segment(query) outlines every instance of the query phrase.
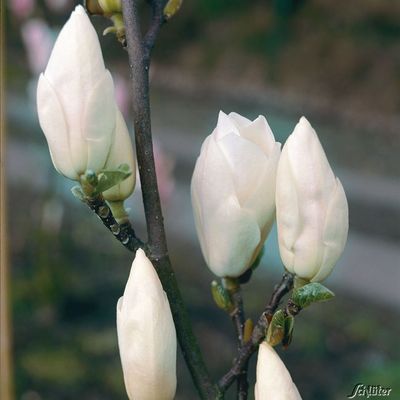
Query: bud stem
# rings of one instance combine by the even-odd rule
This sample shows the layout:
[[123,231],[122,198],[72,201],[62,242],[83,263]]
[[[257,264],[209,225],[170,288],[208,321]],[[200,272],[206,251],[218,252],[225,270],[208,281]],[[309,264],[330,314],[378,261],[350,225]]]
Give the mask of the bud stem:
[[128,214],[124,206],[124,202],[122,201],[108,201],[107,203],[109,206],[113,215],[119,225],[129,223]]
[[265,337],[266,329],[270,320],[272,317],[282,299],[293,287],[293,274],[285,273],[282,278],[281,282],[276,287],[269,302],[254,328],[251,338],[248,342],[246,342],[239,352],[235,360],[232,368],[219,380],[219,387],[223,393],[227,390],[242,372],[252,354],[257,350],[258,346]]

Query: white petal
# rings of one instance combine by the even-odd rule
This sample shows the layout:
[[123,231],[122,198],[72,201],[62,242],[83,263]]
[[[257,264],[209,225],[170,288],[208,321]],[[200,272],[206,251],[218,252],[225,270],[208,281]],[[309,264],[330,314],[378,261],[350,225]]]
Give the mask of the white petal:
[[235,191],[232,174],[231,170],[221,150],[217,144],[214,135],[210,135],[206,140],[205,147],[198,159],[193,177],[193,188],[197,191],[201,208],[201,216],[203,219],[214,213],[217,208],[222,204],[223,200],[231,196],[235,195]]
[[225,159],[224,155],[218,146],[213,134],[207,137],[203,144],[200,156],[198,157],[192,179],[191,185],[192,205],[195,218],[196,228],[205,260],[210,268],[210,254],[211,248],[218,246],[209,236],[207,232],[214,223],[213,217],[226,200],[235,195],[231,170]]
[[303,116],[286,142],[289,161],[291,165],[292,173],[297,186],[300,188],[299,194],[305,193],[306,201],[315,199],[317,201],[323,200],[331,194],[335,186],[335,178],[317,135],[315,131]]
[[242,272],[248,267],[254,252],[260,241],[260,229],[255,218],[254,213],[241,209],[234,191],[231,171],[222,152],[219,148],[214,135],[210,135],[203,144],[201,154],[197,161],[192,180],[191,188],[192,204],[197,232],[205,260],[210,269],[218,276],[236,276]]
[[125,384],[129,399],[142,400],[173,400],[176,389],[176,335],[169,304],[158,277],[151,263],[147,258],[142,250],[138,249],[123,296],[118,302],[117,309],[117,326],[118,340]]
[[[209,265],[208,250],[206,237],[204,235],[204,230],[202,214],[202,208],[199,199],[199,192],[195,189],[196,179],[192,178],[191,187],[191,199],[194,219],[196,231],[199,241],[203,256],[207,265]],[[195,174],[192,175],[195,177]],[[197,163],[196,166],[197,169]]]
[[63,110],[68,128],[72,160],[75,170],[79,173],[83,173],[87,166],[87,147],[83,137],[84,133],[82,129],[83,116],[88,96],[102,79],[104,75],[105,69],[99,41],[96,32],[83,8],[78,6],[62,29],[53,48],[46,70],[44,74],[53,87],[57,94]]
[[255,400],[302,400],[299,392],[283,362],[273,348],[268,343],[264,342],[259,347],[257,365],[255,392]]
[[252,121],[245,117],[235,112],[232,112],[228,114],[229,119],[233,122],[238,130],[249,125]]
[[49,147],[53,163],[58,172],[70,179],[77,180],[78,176],[73,166],[70,154],[70,150],[67,127],[64,114],[56,93],[44,75],[40,74],[37,91],[37,106],[40,125],[46,137]]
[[235,133],[235,134],[239,135],[239,132],[237,127],[233,121],[222,111],[219,112],[219,113],[217,125],[214,132],[215,138],[217,141],[220,140],[225,136],[231,133]]
[[235,192],[241,205],[243,205],[247,200],[257,189],[261,181],[261,176],[264,175],[267,164],[267,159],[264,153],[253,143],[235,134],[229,133],[217,142],[225,157],[230,167],[233,179]]
[[279,162],[277,174],[276,191],[276,207],[277,223],[279,247],[282,260],[285,266],[290,272],[294,272],[294,245],[301,229],[301,225],[296,188],[288,157],[288,148],[286,143],[282,151]]
[[266,234],[261,236],[265,239],[270,229],[265,230],[266,226],[271,227],[275,219],[275,201],[276,179],[277,170],[280,154],[280,143],[275,143],[274,149],[266,161],[264,171],[260,168],[258,173],[260,177],[259,182],[257,187],[255,187],[251,194],[243,204],[243,207],[255,214],[260,230]]
[[[97,34],[87,15],[82,6],[77,6],[66,23],[61,30],[57,38],[46,69],[45,74],[53,85],[57,83],[57,88],[63,88],[67,91],[72,83],[76,86],[80,85],[82,92],[90,90],[102,76],[105,68],[99,41]],[[78,83],[76,77],[78,72],[82,79]]]
[[314,130],[303,116],[294,131],[285,144],[278,169],[277,196],[277,209],[278,233],[281,256],[287,269],[303,278],[319,281],[325,278],[330,272],[343,250],[347,235],[348,223],[348,216],[347,203],[343,189],[336,181],[325,154]]
[[273,153],[275,148],[276,142],[272,131],[267,121],[264,116],[260,116],[249,124],[241,127],[240,130],[240,135],[245,138],[249,140],[258,146],[267,156]]
[[[281,147],[275,141],[268,157],[257,141],[267,146],[258,135],[267,135],[262,119],[258,118],[256,124],[235,113],[228,115],[220,112],[217,126],[213,133],[204,141],[193,175],[191,187],[191,195],[196,228],[203,254],[208,266],[218,276],[238,276],[250,266],[271,228],[275,215],[275,181],[277,165]],[[264,130],[256,134],[257,138],[253,140],[249,130],[249,139],[240,136],[238,131],[250,126]]]
[[321,281],[329,275],[343,251],[346,243],[348,231],[348,206],[346,196],[341,183],[337,178],[337,184],[335,192],[333,193],[328,206],[324,228],[323,234],[324,254],[322,265],[318,273],[312,279],[312,281]]
[[253,214],[242,208],[240,206],[235,195],[221,201],[221,207],[216,210],[214,214],[209,215],[203,222],[204,235],[206,236],[209,244],[208,251],[209,268],[218,276],[222,277],[226,276],[235,277],[241,275],[250,265],[250,263],[253,258],[253,254],[261,239],[261,233]]
[[97,171],[103,168],[109,154],[114,135],[116,123],[116,112],[117,108],[114,98],[114,87],[112,77],[107,69],[103,75],[102,79],[97,83],[88,95],[85,105],[82,124],[82,136],[86,139],[88,151],[87,168]]
[[136,162],[131,140],[125,121],[118,107],[116,110],[116,119],[115,136],[110,153],[105,166],[106,169],[110,169],[118,167],[121,163],[128,164],[132,172],[130,176],[119,184],[102,193],[104,197],[107,201],[118,201],[123,200],[129,197],[133,191],[135,186],[136,172]]
[[295,255],[294,260],[294,272],[303,278],[311,279],[321,267],[323,255],[323,246],[322,239],[324,222],[328,203],[336,185],[334,176],[318,138],[314,130],[303,116],[285,145],[287,153],[287,157],[297,198],[298,215],[296,224],[296,238],[292,249]]

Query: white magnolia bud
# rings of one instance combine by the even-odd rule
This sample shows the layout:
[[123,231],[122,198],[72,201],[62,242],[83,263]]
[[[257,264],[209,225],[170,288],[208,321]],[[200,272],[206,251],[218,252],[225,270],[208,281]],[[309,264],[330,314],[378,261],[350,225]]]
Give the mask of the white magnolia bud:
[[82,6],[77,6],[60,32],[53,49],[46,69],[39,79],[37,93],[37,104],[40,124],[47,139],[51,155],[55,168],[66,177],[76,180],[88,169],[96,171],[104,167],[113,140],[116,121],[116,105],[114,97],[114,88],[111,75],[105,68],[99,41],[96,32]]
[[251,266],[258,254],[272,226],[275,216],[275,183],[277,166],[280,153],[280,144],[275,141],[273,134],[265,118],[260,116],[252,122],[236,113],[227,114],[220,112],[217,126],[211,135],[206,138],[202,146],[200,155],[197,160],[191,184],[192,203],[196,227],[203,255],[209,268],[219,277],[228,276],[235,277],[240,275]]
[[321,281],[328,276],[342,253],[347,239],[348,227],[348,206],[344,190],[340,182],[334,175],[315,131],[303,116],[284,145],[278,167],[276,199],[278,236],[281,257],[287,270],[304,279],[312,281]]
[[125,288],[124,295],[119,300],[117,306],[117,324],[118,342],[126,390],[130,400],[173,400],[176,389],[176,354],[177,348],[176,333],[168,300],[153,266],[143,251],[139,249],[133,262],[128,281]]
[[292,380],[289,372],[280,358],[273,348],[266,341],[259,345],[256,371],[255,400],[301,400],[301,397],[296,386]]
[[120,183],[102,193],[106,201],[123,201],[131,195],[135,186],[136,174],[136,166],[134,154],[129,133],[124,119],[119,109],[117,109],[115,132],[115,135],[110,152],[105,165],[105,169],[114,169],[122,164],[126,164],[130,167],[131,175]]

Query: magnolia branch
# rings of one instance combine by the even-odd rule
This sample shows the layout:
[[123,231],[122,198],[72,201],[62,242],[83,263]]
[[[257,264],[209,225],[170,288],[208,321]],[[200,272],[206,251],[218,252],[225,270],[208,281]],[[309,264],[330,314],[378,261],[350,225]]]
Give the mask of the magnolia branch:
[[155,44],[155,42],[161,27],[166,20],[164,16],[164,8],[167,1],[165,0],[150,0],[152,8],[152,19],[148,30],[145,36],[144,41],[144,58],[147,63],[150,63],[150,59],[152,50]]
[[220,397],[218,388],[212,382],[205,365],[196,339],[193,333],[189,317],[179,290],[169,257],[166,240],[154,161],[151,128],[149,93],[149,75],[150,53],[159,29],[162,23],[160,16],[164,6],[164,0],[153,0],[153,19],[150,25],[150,29],[143,42],[142,38],[138,15],[137,2],[133,0],[122,0],[122,6],[131,76],[133,99],[132,103],[135,133],[136,148],[148,236],[148,255],[156,269],[168,297],[176,329],[178,341],[196,387],[202,399],[216,399]]
[[103,223],[112,233],[116,239],[120,242],[129,250],[135,252],[140,248],[144,248],[144,243],[137,237],[134,230],[129,222],[124,223],[120,224],[116,221],[109,207],[102,196],[101,195],[91,198],[85,198],[84,201],[89,207],[100,218]]
[[273,292],[269,302],[254,328],[251,338],[240,350],[232,368],[228,373],[223,376],[219,382],[219,386],[222,392],[226,391],[242,372],[252,354],[255,352],[259,345],[265,337],[267,327],[273,315],[280,303],[282,299],[293,287],[293,277],[291,274],[285,273],[282,278],[281,282],[276,286],[274,292]]
[[[245,343],[244,332],[245,318],[243,301],[240,286],[240,284],[238,284],[235,290],[232,291],[231,296],[234,306],[234,310],[231,314],[232,319],[234,323],[238,340],[238,351],[240,352]],[[247,372],[248,366],[246,362],[246,364],[237,378],[237,396],[238,400],[246,400],[248,395],[248,387]]]

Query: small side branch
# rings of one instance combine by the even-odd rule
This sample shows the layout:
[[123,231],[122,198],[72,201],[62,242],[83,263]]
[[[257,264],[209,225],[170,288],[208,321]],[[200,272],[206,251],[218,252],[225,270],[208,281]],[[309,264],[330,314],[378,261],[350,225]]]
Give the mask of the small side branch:
[[149,64],[152,50],[153,49],[159,32],[161,27],[166,20],[164,16],[164,8],[167,2],[166,0],[151,0],[152,12],[152,18],[147,32],[144,38],[144,59],[147,64]]
[[234,309],[232,313],[231,312],[231,317],[235,326],[238,341],[238,345],[240,348],[243,344],[244,340],[243,334],[245,319],[243,303],[240,287],[239,285],[231,294],[232,301],[234,305]]
[[[245,317],[243,301],[241,291],[240,284],[236,284],[238,285],[231,292],[231,297],[235,308],[231,314],[232,319],[234,324],[238,342],[238,351],[239,353],[245,343],[244,340],[244,333]],[[248,368],[248,363],[246,363],[243,368],[241,372],[237,378],[237,400],[246,400],[248,395],[248,387],[249,387],[247,378]]]
[[271,298],[264,311],[260,317],[253,331],[251,338],[240,350],[233,366],[229,372],[223,376],[219,382],[219,386],[222,392],[225,392],[237,378],[240,375],[251,356],[256,350],[261,342],[264,338],[266,333],[266,329],[273,315],[280,303],[282,299],[293,287],[293,277],[291,274],[285,273],[280,283],[276,286]]
[[136,235],[134,230],[129,222],[122,224],[118,224],[113,215],[109,207],[102,196],[97,196],[93,198],[86,198],[85,202],[89,207],[100,218],[103,223],[113,234],[116,239],[120,242],[129,250],[133,252],[140,248],[144,248],[144,244]]

